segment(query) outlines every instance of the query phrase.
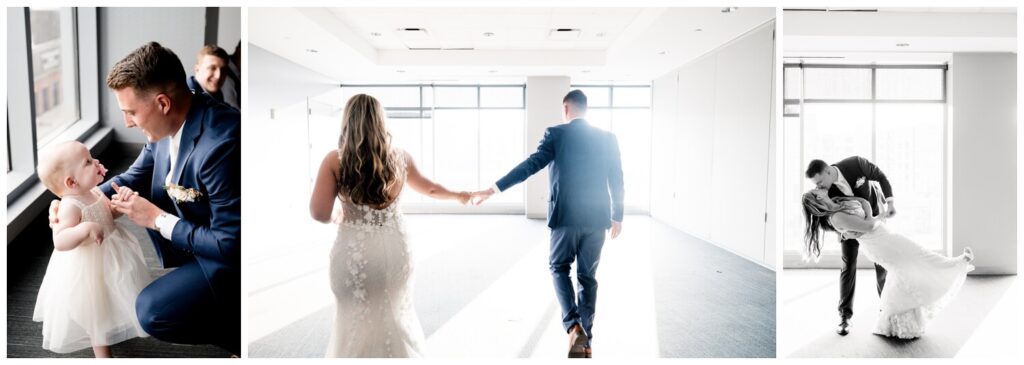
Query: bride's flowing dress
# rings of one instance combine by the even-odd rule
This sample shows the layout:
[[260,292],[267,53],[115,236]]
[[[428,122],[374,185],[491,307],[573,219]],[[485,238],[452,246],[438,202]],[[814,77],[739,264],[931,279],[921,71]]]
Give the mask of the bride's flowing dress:
[[[938,254],[914,242],[905,236],[892,232],[883,224],[876,230],[857,236],[861,249],[869,259],[885,268],[888,272],[880,300],[880,313],[873,333],[881,335],[908,339],[920,337],[924,332],[928,322],[953,298],[965,281],[966,274],[975,269],[962,254],[953,258]],[[864,209],[860,209],[856,214],[865,215]]]
[[[342,198],[343,220],[339,225],[337,237],[330,255],[330,276],[332,291],[336,299],[335,317],[326,357],[365,357],[376,358],[421,356],[424,336],[410,298],[413,265],[397,199],[382,209],[352,203]],[[399,183],[404,186],[406,174],[404,154],[397,150],[391,154],[398,168]]]

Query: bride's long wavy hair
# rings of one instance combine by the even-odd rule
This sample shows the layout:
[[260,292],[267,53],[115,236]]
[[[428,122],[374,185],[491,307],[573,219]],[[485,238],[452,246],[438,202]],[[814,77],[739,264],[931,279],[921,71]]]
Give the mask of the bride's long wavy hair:
[[[812,260],[816,262],[821,258],[821,241],[824,235],[824,231],[836,231],[829,221],[829,217],[833,214],[839,212],[850,212],[856,209],[839,203],[836,207],[830,207],[818,200],[817,196],[808,190],[802,197],[803,214],[805,222],[804,243],[802,252],[803,260],[808,261]],[[833,199],[841,202],[847,199],[841,197]]]
[[386,127],[384,109],[378,100],[365,94],[359,94],[350,98],[346,104],[343,115],[342,130],[338,143],[340,152],[340,171],[338,179],[339,194],[347,198],[354,204],[377,206],[387,203],[389,199],[388,192],[398,181],[395,161],[391,151],[391,136]]

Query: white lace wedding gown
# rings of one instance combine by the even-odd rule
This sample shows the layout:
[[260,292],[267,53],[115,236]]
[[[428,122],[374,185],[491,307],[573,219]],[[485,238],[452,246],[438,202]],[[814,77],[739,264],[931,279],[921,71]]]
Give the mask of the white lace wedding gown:
[[[966,274],[975,268],[962,255],[954,257],[947,257],[933,252],[902,235],[892,232],[883,224],[872,232],[863,233],[849,232],[860,242],[860,250],[871,260],[885,268],[888,272],[883,290],[880,296],[880,311],[876,326],[873,332],[880,335],[905,339],[917,338],[923,335],[928,322],[953,298],[965,281]],[[852,214],[866,215],[864,209],[860,208]]]
[[[338,229],[338,234],[330,255],[330,278],[332,291],[336,299],[335,317],[326,357],[361,357],[366,358],[421,357],[424,335],[411,301],[412,261],[397,199],[382,210],[353,203],[342,197],[343,220]],[[392,154],[398,168],[401,185],[405,183],[405,155],[399,151]]]

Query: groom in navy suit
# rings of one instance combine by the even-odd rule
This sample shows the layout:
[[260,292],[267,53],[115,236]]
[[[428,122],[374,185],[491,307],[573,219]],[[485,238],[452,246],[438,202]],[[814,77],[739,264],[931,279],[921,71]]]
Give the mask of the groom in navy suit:
[[136,312],[143,329],[155,338],[168,342],[192,344],[213,344],[240,355],[240,116],[238,111],[203,94],[193,94],[188,88],[182,63],[172,51],[155,42],[150,42],[132,52],[113,67],[106,81],[109,88],[113,90],[127,127],[140,129],[149,140],[132,166],[100,187],[105,194],[111,197],[114,208],[139,225],[147,228],[163,267],[176,269],[157,279],[142,291],[136,301]]
[[[548,208],[548,226],[552,229],[549,261],[557,298],[561,307],[563,326],[569,335],[569,357],[590,357],[597,288],[596,272],[605,238],[605,231],[610,229],[613,240],[620,234],[623,215],[623,176],[617,139],[613,134],[594,127],[584,119],[587,109],[587,99],[583,92],[574,89],[563,98],[563,117],[568,123],[548,128],[537,150],[489,189],[474,194],[478,205],[496,192],[504,191],[525,180],[545,167],[550,166],[550,198]],[[569,273],[574,260],[577,264],[578,289],[574,289]]]

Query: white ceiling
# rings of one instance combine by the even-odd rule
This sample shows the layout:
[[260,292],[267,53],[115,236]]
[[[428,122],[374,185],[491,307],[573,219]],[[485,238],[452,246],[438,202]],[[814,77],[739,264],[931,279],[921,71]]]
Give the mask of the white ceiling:
[[856,53],[870,54],[874,57],[897,59],[912,62],[916,53],[921,60],[932,60],[948,58],[948,54],[958,52],[1016,52],[1016,8],[881,8],[877,13],[835,12],[784,12],[785,33],[782,39],[784,57],[813,56],[827,57],[846,54],[853,58],[861,58]]
[[[568,75],[575,81],[648,82],[774,19],[775,8],[741,8],[731,13],[724,13],[719,8],[437,8],[249,8],[249,42],[298,64],[334,78],[340,82],[413,82],[438,81],[507,82],[537,75]],[[562,39],[550,35],[555,28],[579,29],[578,33]],[[401,28],[423,28],[425,32],[401,32]],[[433,50],[413,50],[409,48],[429,48]]]

